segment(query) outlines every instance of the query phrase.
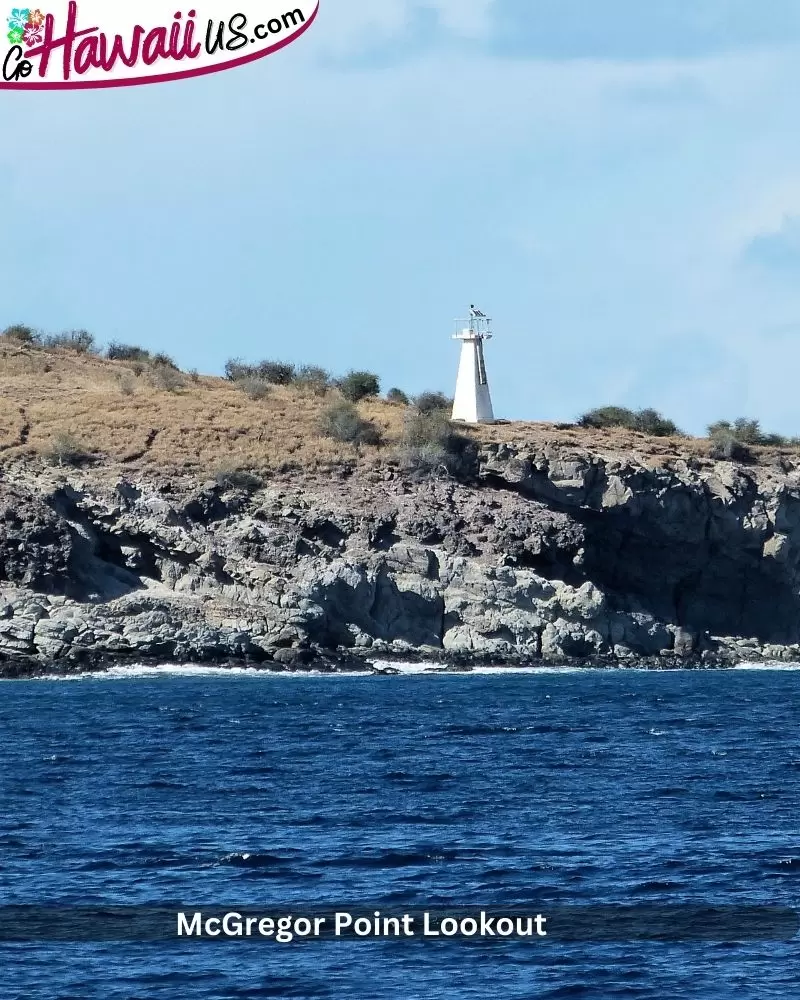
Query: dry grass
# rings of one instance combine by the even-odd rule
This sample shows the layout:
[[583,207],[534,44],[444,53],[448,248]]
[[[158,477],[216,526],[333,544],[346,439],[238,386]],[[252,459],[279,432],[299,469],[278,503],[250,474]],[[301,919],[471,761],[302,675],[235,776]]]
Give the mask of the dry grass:
[[[166,391],[152,384],[146,370],[135,376],[136,366],[59,351],[43,351],[0,342],[0,460],[46,454],[59,434],[77,435],[93,451],[112,461],[139,468],[148,466],[210,473],[230,463],[257,470],[280,470],[292,466],[315,469],[359,461],[372,462],[381,457],[379,448],[357,448],[322,438],[316,428],[327,401],[310,390],[274,386],[263,400],[250,400],[237,385],[221,378],[199,376],[196,382],[188,379],[178,391]],[[360,404],[363,417],[374,421],[389,440],[399,437],[403,411],[377,400]]]
[[[222,378],[202,376],[190,378],[175,392],[154,385],[143,365],[105,360],[64,350],[43,351],[0,339],[0,462],[48,454],[59,435],[75,436],[102,461],[134,469],[155,468],[212,476],[219,468],[239,467],[261,472],[292,470],[321,471],[344,464],[375,465],[391,457],[402,435],[405,408],[373,398],[359,403],[359,413],[378,427],[385,443],[382,447],[355,446],[320,437],[318,429],[321,412],[331,400],[307,388],[273,386],[265,399],[251,400],[237,385]],[[548,424],[516,422],[463,430],[484,442],[509,443],[524,447],[587,450],[622,459],[636,453],[646,464],[666,466],[677,460],[708,461],[709,443],[706,439],[655,438],[622,429],[592,430]],[[799,448],[752,448],[757,461],[766,465],[800,453]]]

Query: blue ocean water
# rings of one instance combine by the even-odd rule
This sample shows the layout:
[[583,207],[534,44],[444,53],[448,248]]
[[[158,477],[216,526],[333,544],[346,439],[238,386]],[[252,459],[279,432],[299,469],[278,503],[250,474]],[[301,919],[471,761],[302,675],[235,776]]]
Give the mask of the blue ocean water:
[[[94,907],[182,902],[191,906],[249,905],[263,910],[332,904],[395,910],[444,906],[531,907],[535,912],[556,904],[661,903],[800,906],[800,672],[735,670],[723,672],[583,672],[377,677],[300,677],[239,674],[114,676],[72,681],[29,681],[0,684],[0,904],[58,903]],[[744,929],[741,942],[611,942],[418,940],[270,942],[26,942],[0,945],[2,998],[229,1000],[262,998],[589,998],[593,1000],[791,998],[800,995],[799,942],[752,941]]]

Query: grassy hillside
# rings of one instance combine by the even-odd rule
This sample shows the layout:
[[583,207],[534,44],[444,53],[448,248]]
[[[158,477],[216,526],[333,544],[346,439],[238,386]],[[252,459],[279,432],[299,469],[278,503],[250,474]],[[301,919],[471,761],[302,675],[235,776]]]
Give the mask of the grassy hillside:
[[[235,467],[256,472],[323,471],[345,463],[373,467],[396,459],[409,410],[405,406],[373,398],[357,404],[362,417],[373,422],[383,438],[381,445],[353,445],[325,438],[319,432],[320,416],[338,395],[334,388],[322,395],[298,386],[270,386],[262,399],[251,399],[241,386],[224,378],[183,374],[180,385],[163,384],[149,365],[107,359],[62,348],[46,349],[0,337],[0,464],[25,458],[54,460],[52,450],[66,439],[78,443],[94,463],[136,469],[155,468],[207,475]],[[462,430],[477,440],[582,449],[624,455],[634,453],[653,465],[689,457],[709,460],[708,440],[676,437],[656,438],[621,428],[599,430],[572,426],[515,422]],[[754,449],[756,462],[773,462],[799,451],[796,447]]]

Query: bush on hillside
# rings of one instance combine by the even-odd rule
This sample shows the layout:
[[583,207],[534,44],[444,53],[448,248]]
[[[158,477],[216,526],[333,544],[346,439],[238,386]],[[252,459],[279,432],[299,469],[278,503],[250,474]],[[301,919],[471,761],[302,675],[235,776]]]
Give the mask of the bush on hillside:
[[377,445],[381,443],[381,437],[379,429],[371,422],[363,419],[355,405],[348,401],[340,400],[329,405],[322,413],[319,424],[319,431],[324,436],[340,442],[358,445]]
[[635,430],[655,437],[666,437],[680,435],[680,431],[674,422],[664,417],[657,410],[646,408],[638,411],[635,415]]
[[93,334],[85,330],[75,330],[46,336],[43,341],[45,348],[51,349],[56,348],[63,348],[80,354],[95,353],[99,351]]
[[38,344],[41,340],[41,336],[29,326],[21,324],[15,324],[3,329],[1,336],[4,338],[26,344]]
[[61,433],[56,435],[44,453],[44,458],[52,464],[60,466],[77,466],[93,459],[92,454],[73,433]]
[[296,374],[294,366],[285,362],[267,360],[254,364],[247,363],[238,358],[234,358],[227,361],[225,367],[225,376],[231,381],[238,381],[248,378],[257,378],[267,383],[278,385],[289,385],[294,381]]
[[427,413],[414,413],[406,420],[399,458],[406,468],[420,476],[446,474],[462,481],[476,478],[478,470],[478,451],[475,442],[468,437],[457,432],[443,410],[435,410]]
[[110,360],[121,361],[148,362],[151,356],[149,351],[137,345],[131,345],[115,342],[111,342],[106,349],[106,357]]
[[151,357],[152,365],[170,368],[176,371],[180,371],[179,367],[172,358],[172,357],[163,352],[159,352]]
[[294,381],[299,387],[310,390],[317,396],[324,396],[333,384],[333,379],[330,373],[325,369],[319,366],[311,365],[304,365],[296,370]]
[[386,394],[386,401],[393,404],[404,405],[409,405],[410,401],[408,395],[402,390],[396,387],[392,387]]
[[249,365],[245,363],[239,358],[232,358],[227,361],[224,367],[224,373],[226,378],[230,381],[236,382],[244,378],[254,377],[255,370],[255,366]]
[[664,417],[654,409],[648,408],[634,411],[624,407],[614,406],[604,406],[587,412],[580,417],[577,422],[579,427],[601,429],[619,427],[659,437],[678,435],[681,433],[676,425],[670,420]]
[[453,400],[441,392],[435,391],[426,391],[415,397],[413,401],[416,408],[420,413],[429,413],[437,411],[448,411],[452,410]]
[[121,393],[126,396],[131,396],[135,394],[136,388],[136,379],[132,372],[128,371],[125,371],[117,375],[117,382]]
[[772,445],[779,446],[789,444],[788,439],[778,434],[767,434],[762,431],[758,420],[746,418],[738,418],[732,422],[725,420],[717,421],[708,426],[708,434],[710,438],[730,436],[743,444],[750,445]]
[[295,370],[294,365],[285,362],[269,360],[260,361],[257,367],[257,375],[266,382],[276,385],[290,385],[295,379]]
[[709,451],[710,457],[718,460],[737,461],[747,462],[752,460],[753,456],[748,446],[737,438],[729,422],[721,421],[709,428],[709,435],[711,446]]
[[245,377],[237,380],[236,384],[251,400],[258,401],[268,397],[270,390],[270,386],[267,382],[260,378],[254,377]]
[[225,464],[216,471],[214,478],[217,485],[223,490],[232,489],[239,489],[251,493],[263,488],[264,483],[261,477],[245,469],[229,464]]
[[337,385],[345,399],[354,403],[366,398],[378,396],[380,392],[380,382],[378,376],[373,373],[362,371],[352,371],[337,381]]
[[149,366],[148,379],[151,385],[157,389],[170,392],[174,392],[184,387],[186,383],[186,380],[182,373],[173,365],[158,362],[160,363],[154,363]]
[[710,454],[712,458],[728,460],[751,461],[753,456],[749,446],[774,446],[778,447],[797,444],[797,439],[789,439],[781,435],[762,431],[758,420],[746,418],[738,418],[734,421],[722,420],[710,424],[707,431],[711,444]]

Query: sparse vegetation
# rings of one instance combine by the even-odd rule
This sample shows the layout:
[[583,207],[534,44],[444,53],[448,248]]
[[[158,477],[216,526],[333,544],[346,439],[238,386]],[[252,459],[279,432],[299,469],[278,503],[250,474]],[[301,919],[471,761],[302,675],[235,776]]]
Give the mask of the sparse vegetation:
[[[392,477],[397,466],[414,476],[454,476],[467,481],[477,473],[476,448],[483,444],[608,450],[616,455],[632,454],[648,466],[668,468],[679,459],[704,465],[712,455],[788,468],[800,463],[800,441],[764,432],[754,420],[716,422],[711,438],[643,437],[638,428],[653,428],[653,414],[619,420],[605,412],[605,431],[588,433],[577,426],[519,422],[467,428],[449,422],[447,409],[422,413],[399,392],[386,394],[395,404],[370,394],[355,406],[329,412],[332,404],[346,405],[325,371],[315,366],[298,367],[291,385],[271,385],[264,398],[253,399],[238,381],[181,373],[137,345],[111,345],[116,364],[90,351],[47,350],[39,333],[34,350],[20,349],[24,341],[0,335],[0,467],[34,455],[62,464],[101,459],[109,464],[124,463],[125,470],[156,469],[207,477],[232,458],[236,468],[258,476],[295,471],[333,477],[354,466],[381,469],[380,476]],[[373,448],[367,443],[379,441],[387,447]]]
[[380,380],[376,374],[364,371],[352,371],[337,381],[337,385],[345,399],[353,403],[358,402],[369,397],[377,397],[380,393]]
[[393,404],[408,406],[410,402],[408,395],[401,389],[395,387],[390,389],[389,389],[386,395],[386,401]]
[[225,365],[224,370],[225,377],[230,381],[236,382],[244,378],[253,377],[257,377],[257,366],[248,365],[238,358],[228,359]]
[[727,422],[723,421],[709,428],[709,437],[711,441],[711,445],[709,453],[712,458],[720,460],[734,460],[746,462],[752,460],[752,453],[749,447],[741,441],[737,439],[730,425],[724,426]]
[[605,406],[586,412],[577,421],[579,427],[601,429],[620,427],[658,437],[665,437],[681,435],[680,431],[674,422],[664,417],[656,410],[649,408],[634,411],[620,406]]
[[277,385],[290,385],[295,379],[296,373],[293,365],[284,362],[265,360],[252,365],[237,358],[227,360],[225,367],[225,377],[232,381],[239,381],[243,379],[256,378],[267,383]]
[[324,396],[331,387],[333,383],[333,379],[330,373],[325,369],[321,367],[313,365],[304,365],[297,369],[295,376],[295,384],[302,388],[310,390],[317,396]]
[[148,377],[150,384],[155,388],[169,392],[175,392],[185,387],[186,380],[182,373],[172,364],[156,362],[154,357],[153,362],[149,368]]
[[257,375],[266,382],[275,385],[289,385],[295,380],[295,369],[293,365],[289,363],[278,361],[267,360],[259,362]]
[[6,339],[16,341],[19,343],[32,345],[40,343],[42,337],[29,326],[21,324],[14,324],[4,329],[1,336]]
[[91,460],[92,454],[75,435],[70,432],[63,432],[56,435],[44,453],[46,460],[55,465],[62,466],[76,466]]
[[381,443],[380,431],[372,422],[362,418],[356,406],[351,402],[344,400],[339,400],[329,405],[323,412],[320,419],[319,429],[321,434],[336,441],[358,445],[377,445]]
[[109,360],[122,361],[129,361],[147,363],[152,359],[149,351],[137,345],[131,345],[115,342],[111,342],[106,349],[106,356]]
[[236,381],[237,386],[246,394],[248,398],[255,401],[264,399],[270,393],[270,385],[262,379],[257,377],[246,377]]
[[56,349],[61,348],[81,354],[92,353],[98,353],[98,349],[94,335],[85,330],[77,330],[46,336],[43,341],[43,346],[47,349]]
[[476,444],[471,438],[457,432],[443,410],[438,409],[423,413],[414,413],[407,418],[404,429],[400,457],[402,464],[411,471],[421,476],[446,474],[460,480],[474,479],[478,469],[478,452]]
[[712,458],[728,460],[753,461],[753,456],[750,446],[765,446],[780,447],[797,446],[800,442],[797,438],[787,438],[779,434],[763,432],[757,419],[738,418],[733,421],[721,420],[710,424],[707,433],[712,443],[710,454]]
[[163,352],[159,352],[151,356],[151,361],[154,366],[159,366],[173,369],[175,371],[180,371],[179,367],[172,358],[172,357]]
[[264,482],[261,477],[250,471],[233,465],[225,464],[218,469],[214,477],[216,483],[222,490],[233,489],[238,489],[253,493],[263,488]]
[[435,391],[425,391],[414,398],[413,403],[417,410],[421,413],[431,413],[437,411],[447,411],[452,410],[453,400],[441,392]]
[[133,396],[136,390],[136,378],[131,372],[125,371],[118,375],[117,380],[120,391],[124,396]]
[[744,418],[738,418],[732,422],[723,420],[712,423],[708,428],[708,434],[711,439],[729,436],[741,443],[747,445],[770,446],[785,446],[796,441],[778,434],[762,432],[759,420]]

